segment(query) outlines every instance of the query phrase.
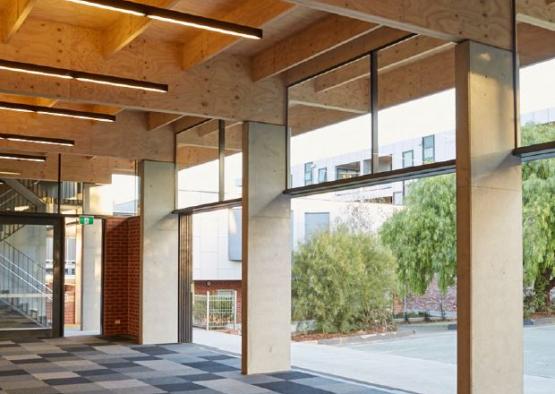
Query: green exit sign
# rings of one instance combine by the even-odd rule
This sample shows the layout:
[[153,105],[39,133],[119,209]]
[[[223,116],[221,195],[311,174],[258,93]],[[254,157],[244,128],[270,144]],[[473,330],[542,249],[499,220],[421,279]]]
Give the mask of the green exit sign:
[[79,219],[80,224],[85,225],[90,225],[94,223],[94,217],[90,216],[80,216]]

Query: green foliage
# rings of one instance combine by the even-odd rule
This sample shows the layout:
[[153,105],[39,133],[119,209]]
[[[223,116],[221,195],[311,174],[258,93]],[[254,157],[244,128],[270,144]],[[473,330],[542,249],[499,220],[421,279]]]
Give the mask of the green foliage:
[[[399,281],[406,286],[406,290],[418,294],[423,294],[433,278],[437,276],[440,289],[444,293],[447,288],[455,283],[456,275],[455,178],[453,174],[434,178],[422,179],[410,184],[405,209],[393,215],[383,226],[380,233],[383,243],[391,248],[398,262]],[[534,161],[523,165],[523,203],[524,257],[525,285],[534,289],[526,297],[527,310],[540,310],[548,308],[548,293],[555,285],[555,159]],[[528,125],[522,128],[523,146],[531,144],[555,140],[555,125]]]
[[298,320],[315,320],[317,330],[325,333],[332,332],[347,332],[359,329],[366,329],[386,326],[391,323],[393,295],[396,287],[395,260],[389,251],[379,244],[375,236],[370,234],[350,231],[346,226],[339,226],[335,231],[318,233],[308,242],[300,246],[294,255],[293,274],[293,319]]
[[450,286],[454,285],[456,276],[456,242],[455,219],[456,212],[455,199],[455,180],[452,174],[438,177],[422,179],[410,184],[406,202],[406,209],[396,213],[382,225],[380,233],[383,243],[390,248],[397,259],[398,265],[397,269],[399,282],[404,285],[401,289],[401,293],[408,292],[419,294],[424,294],[432,279],[437,275],[440,291],[444,294]]

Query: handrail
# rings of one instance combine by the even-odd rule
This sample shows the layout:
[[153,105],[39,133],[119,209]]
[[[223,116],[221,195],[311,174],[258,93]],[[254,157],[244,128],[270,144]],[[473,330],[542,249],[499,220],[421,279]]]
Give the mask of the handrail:
[[[45,285],[42,286],[49,291],[45,292],[44,292],[23,278],[18,274],[11,269],[12,268],[6,267],[0,260],[0,267],[1,267],[13,274],[18,279],[22,281],[26,284],[32,289],[36,290],[37,294],[45,295],[49,300],[52,300],[52,290],[50,289]],[[6,261],[8,260],[4,257],[0,256],[1,257]]]
[[46,264],[40,264],[6,241],[1,241],[0,258],[0,285],[1,292],[0,297],[0,301],[31,321],[42,327],[47,327],[49,323],[49,305],[52,305],[53,297],[53,290],[47,286],[45,282],[46,274]]

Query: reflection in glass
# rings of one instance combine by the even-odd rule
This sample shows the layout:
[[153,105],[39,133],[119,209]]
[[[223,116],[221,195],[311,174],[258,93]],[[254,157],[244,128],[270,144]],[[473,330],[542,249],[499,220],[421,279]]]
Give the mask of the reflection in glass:
[[53,282],[52,267],[47,264],[47,257],[53,254],[52,246],[53,228],[49,226],[14,224],[1,224],[0,229],[0,330],[43,329],[52,327],[52,318]]
[[371,129],[369,77],[369,57],[367,56],[290,87],[288,91],[288,125],[290,129],[290,187],[303,186],[361,175],[369,172],[372,154],[371,147]]
[[177,200],[177,208],[182,208],[219,201],[219,163],[218,120],[211,120],[200,125],[184,131],[177,135],[176,148],[177,184],[178,189]]

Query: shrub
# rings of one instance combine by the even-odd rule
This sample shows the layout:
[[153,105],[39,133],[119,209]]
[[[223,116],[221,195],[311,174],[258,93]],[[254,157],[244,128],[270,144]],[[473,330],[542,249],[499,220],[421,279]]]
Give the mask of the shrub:
[[392,310],[393,294],[396,288],[395,261],[391,253],[380,244],[373,234],[350,232],[346,226],[341,226],[332,232],[324,232],[313,236],[311,240],[300,247],[294,255],[293,276],[293,319],[298,320],[314,320],[317,330],[325,333],[334,332],[344,332],[387,327],[392,321]]

